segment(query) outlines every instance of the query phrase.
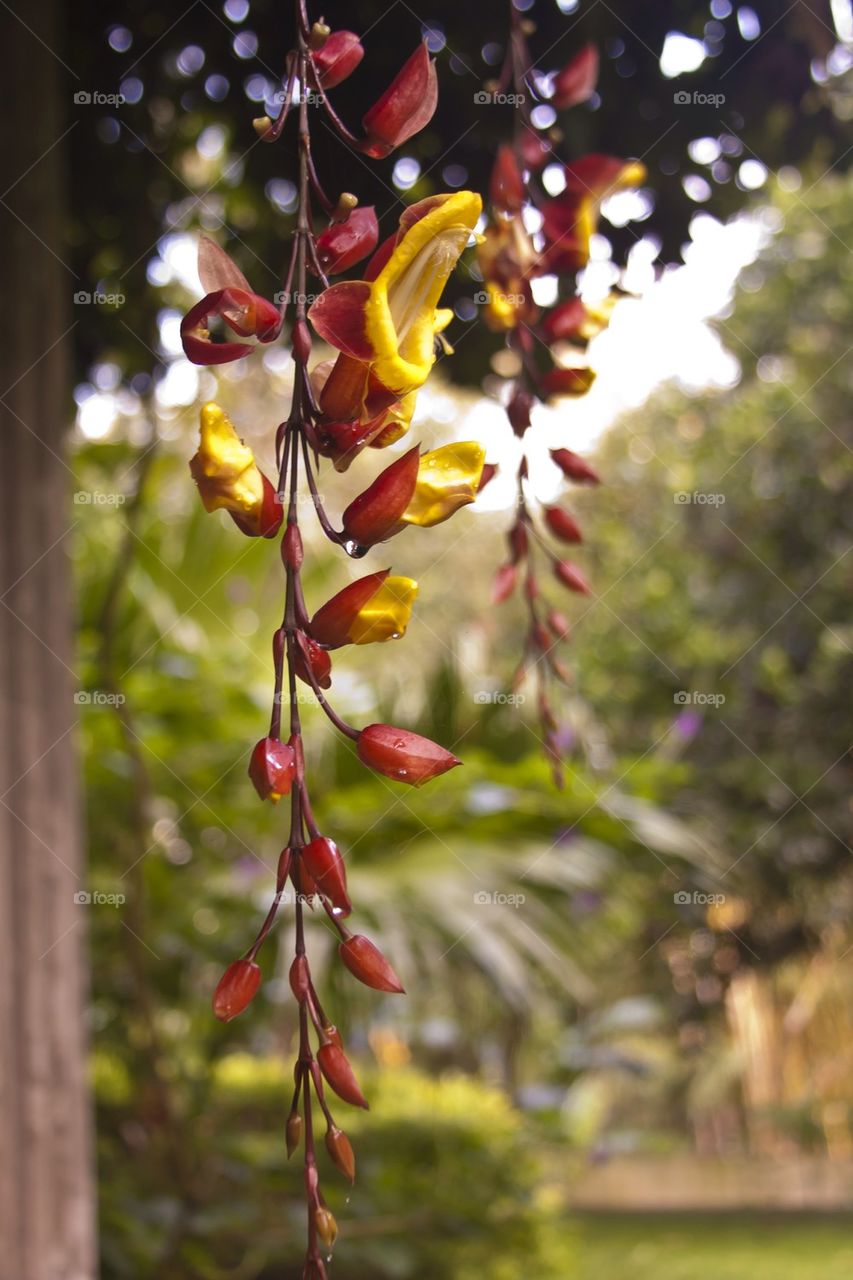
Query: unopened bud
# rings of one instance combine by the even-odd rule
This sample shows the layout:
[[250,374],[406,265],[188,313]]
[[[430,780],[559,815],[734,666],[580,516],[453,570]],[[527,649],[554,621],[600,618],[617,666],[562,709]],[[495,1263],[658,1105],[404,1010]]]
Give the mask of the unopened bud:
[[353,935],[340,944],[339,953],[344,964],[355,977],[366,985],[376,990],[394,993],[403,993],[404,989],[392,967],[375,944],[364,935]]
[[323,22],[318,21],[313,23],[309,37],[309,47],[313,50],[321,49],[328,39],[331,33],[330,27]]
[[291,338],[293,355],[294,359],[303,365],[307,362],[310,356],[312,348],[311,336],[306,322],[300,318],[294,324]]
[[336,916],[342,917],[351,914],[352,906],[348,897],[345,864],[337,844],[328,837],[318,836],[313,839],[302,849],[301,860],[321,896],[330,903]]
[[288,1118],[286,1125],[286,1145],[288,1158],[290,1158],[298,1148],[302,1140],[303,1124],[302,1118],[298,1111],[292,1111]]
[[492,603],[499,604],[508,599],[515,589],[517,582],[518,572],[516,566],[512,564],[505,564],[498,569],[493,582],[492,593]]
[[315,1211],[314,1222],[318,1237],[327,1248],[331,1248],[335,1243],[338,1232],[336,1220],[329,1210],[321,1206]]
[[338,1169],[351,1183],[355,1180],[355,1158],[352,1146],[347,1136],[343,1131],[333,1125],[326,1131],[325,1144],[331,1158]]
[[580,569],[575,565],[565,561],[557,561],[554,565],[555,575],[561,583],[571,590],[581,594],[591,594],[591,587]]
[[289,973],[290,986],[297,1001],[301,1003],[305,1001],[309,993],[310,987],[310,973],[307,959],[304,954],[298,954],[293,961]]
[[264,139],[272,127],[272,121],[269,116],[265,115],[253,119],[252,124],[255,131],[259,138]]
[[342,192],[339,196],[337,204],[336,213],[343,215],[350,212],[358,206],[359,202],[358,197],[354,194],[350,192]]
[[351,1105],[368,1109],[368,1104],[361,1091],[351,1065],[345,1054],[339,1045],[330,1040],[319,1047],[317,1061],[326,1080],[336,1094]]
[[546,525],[552,534],[557,538],[566,543],[579,543],[583,541],[583,537],[581,529],[574,517],[564,509],[556,506],[546,508],[544,515]]
[[296,524],[289,524],[282,541],[282,558],[285,566],[295,572],[301,568],[304,558],[303,542],[299,528]]
[[255,962],[244,958],[234,962],[228,967],[217,985],[213,998],[213,1008],[215,1016],[221,1021],[228,1022],[245,1010],[255,996],[261,981],[261,970]]

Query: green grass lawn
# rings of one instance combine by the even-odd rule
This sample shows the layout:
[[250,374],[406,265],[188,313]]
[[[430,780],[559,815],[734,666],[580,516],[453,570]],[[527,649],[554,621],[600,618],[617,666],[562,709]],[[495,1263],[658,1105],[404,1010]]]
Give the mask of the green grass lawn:
[[634,1215],[588,1214],[575,1217],[578,1255],[577,1280],[786,1280],[848,1280],[853,1274],[853,1222],[840,1218],[739,1215]]

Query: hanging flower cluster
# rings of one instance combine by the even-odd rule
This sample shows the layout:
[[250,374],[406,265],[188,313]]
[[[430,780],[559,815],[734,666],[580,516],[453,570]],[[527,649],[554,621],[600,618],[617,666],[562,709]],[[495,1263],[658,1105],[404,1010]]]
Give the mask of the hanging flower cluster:
[[[489,221],[477,255],[485,293],[484,317],[490,329],[505,334],[507,345],[516,357],[516,368],[505,389],[506,413],[522,446],[517,475],[517,504],[514,522],[508,533],[509,557],[496,573],[492,598],[499,604],[521,589],[526,601],[528,621],[523,654],[515,676],[518,683],[531,673],[538,684],[537,702],[546,749],[558,785],[562,784],[562,749],[558,723],[548,695],[549,675],[566,684],[570,675],[559,655],[559,645],[570,637],[570,623],[563,613],[550,605],[536,569],[544,560],[554,581],[574,594],[592,593],[584,571],[566,555],[584,539],[576,517],[566,506],[539,504],[531,491],[527,439],[537,405],[586,394],[596,378],[585,353],[589,341],[606,328],[619,291],[593,308],[580,297],[578,274],[587,264],[603,201],[616,192],[641,185],[646,175],[642,163],[593,153],[562,165],[555,151],[555,138],[536,126],[536,104],[566,109],[584,102],[596,91],[599,58],[594,46],[586,46],[558,73],[545,76],[532,62],[527,38],[536,28],[512,3],[510,42],[500,81],[494,87],[499,93],[513,86],[518,105],[513,140],[499,147],[491,175]],[[600,479],[590,464],[568,446],[550,450],[552,459],[569,483],[597,484]],[[545,307],[534,300],[534,282],[544,277],[557,277],[559,288],[555,304]],[[540,182],[543,168],[561,164],[564,189],[551,197]]]
[[[299,1042],[293,1099],[286,1125],[288,1155],[303,1146],[309,1231],[304,1280],[322,1280],[337,1227],[322,1195],[315,1140],[317,1120],[324,1122],[327,1156],[347,1179],[354,1179],[355,1156],[331,1109],[331,1094],[352,1106],[367,1106],[337,1029],[319,1000],[306,950],[305,907],[324,909],[340,938],[339,959],[355,978],[379,992],[402,992],[396,973],[374,943],[344,924],[352,911],[344,856],[333,839],[318,828],[311,807],[297,692],[299,681],[308,685],[336,728],[351,741],[363,765],[395,781],[420,786],[461,763],[451,752],[412,731],[379,722],[357,729],[342,719],[329,703],[334,653],[345,646],[385,642],[404,635],[418,589],[415,581],[384,568],[355,580],[312,611],[304,599],[301,576],[305,552],[299,526],[300,484],[307,483],[321,527],[331,541],[355,558],[409,526],[432,527],[475,498],[483,476],[484,452],[476,443],[451,444],[423,453],[414,445],[349,503],[336,530],[319,497],[314,471],[322,456],[344,471],[365,447],[384,448],[408,430],[418,390],[427,380],[451,313],[437,307],[443,289],[481,214],[481,198],[470,192],[436,195],[405,210],[395,231],[378,247],[378,218],[347,192],[330,199],[314,170],[307,89],[320,99],[328,123],[344,142],[371,157],[383,157],[429,122],[436,105],[436,75],[425,45],[419,47],[363,121],[364,135],[353,135],[334,113],[326,93],[356,69],[364,53],[356,34],[309,23],[305,0],[297,0],[297,44],[287,59],[281,112],[253,122],[263,141],[277,140],[297,101],[299,142],[298,212],[280,306],[258,295],[226,253],[203,236],[198,265],[206,296],[187,313],[181,329],[185,354],[196,364],[213,365],[248,357],[255,347],[284,337],[293,352],[294,382],[290,411],[276,431],[277,484],[264,474],[225,412],[213,402],[201,409],[200,445],[189,466],[207,511],[226,510],[243,535],[279,539],[284,575],[283,618],[273,637],[274,693],[269,729],[252,750],[247,773],[261,801],[289,803],[289,828],[269,912],[250,948],[225,971],[213,997],[215,1015],[226,1022],[246,1010],[262,982],[257,957],[272,928],[289,881],[295,892],[295,952],[289,979],[299,1010]],[[312,364],[312,329],[336,351],[334,358]],[[367,257],[360,279],[328,283]],[[307,308],[309,277],[323,290]]]

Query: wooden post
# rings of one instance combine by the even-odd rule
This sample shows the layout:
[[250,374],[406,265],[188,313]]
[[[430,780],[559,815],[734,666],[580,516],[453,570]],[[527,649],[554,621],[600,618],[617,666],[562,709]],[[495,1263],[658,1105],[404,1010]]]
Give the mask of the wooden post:
[[87,909],[75,903],[75,893],[84,889],[75,735],[75,681],[69,549],[73,523],[72,478],[62,453],[71,412],[66,368],[75,280],[63,242],[63,132],[76,83],[62,63],[58,0],[9,0],[0,50],[0,146],[4,160],[0,196],[0,677],[0,1211],[0,1274],[14,1280],[93,1280],[96,1275],[91,1127],[86,1075],[84,944]]

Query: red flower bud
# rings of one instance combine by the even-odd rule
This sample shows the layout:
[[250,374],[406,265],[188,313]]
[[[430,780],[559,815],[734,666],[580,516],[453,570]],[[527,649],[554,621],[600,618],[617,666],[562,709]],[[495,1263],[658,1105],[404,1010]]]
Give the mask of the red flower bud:
[[390,574],[390,569],[385,569],[355,580],[325,603],[314,615],[310,623],[311,637],[320,644],[335,648],[350,642],[349,631],[360,610],[376,593]]
[[363,935],[353,935],[340,944],[339,953],[344,964],[355,977],[366,985],[376,990],[395,993],[403,993],[404,989],[392,967],[372,941]]
[[312,349],[312,342],[309,327],[303,319],[299,318],[294,324],[291,337],[291,342],[294,359],[305,365],[310,357]]
[[346,271],[376,248],[379,231],[374,207],[358,207],[352,210],[343,221],[334,222],[316,238],[316,246],[320,264],[328,274],[338,274]]
[[323,89],[332,89],[349,77],[362,60],[364,54],[364,50],[357,35],[351,31],[341,30],[332,33],[313,55],[313,63],[317,79]]
[[289,980],[292,992],[299,1003],[303,1003],[309,994],[311,983],[308,962],[305,954],[297,954],[292,962],[289,973]]
[[331,659],[327,651],[311,638],[300,632],[297,635],[297,649],[295,654],[294,669],[298,677],[311,687],[316,683],[322,690],[331,687]]
[[541,380],[540,386],[544,395],[549,396],[553,395],[560,396],[564,395],[579,396],[587,393],[595,380],[595,372],[587,366],[573,368],[565,367],[556,367],[549,371]]
[[517,386],[514,391],[507,406],[507,414],[513,430],[518,437],[522,436],[531,423],[531,410],[536,401],[531,393],[521,386]]
[[418,476],[420,460],[419,446],[415,446],[381,473],[371,485],[351,502],[343,513],[343,533],[361,546],[371,546],[385,538],[395,531],[414,494]]
[[547,616],[548,625],[556,638],[560,640],[566,640],[570,637],[571,629],[569,622],[561,612],[555,609],[551,609]]
[[498,569],[495,575],[492,592],[492,604],[501,604],[513,593],[517,584],[518,573],[515,564],[505,564]]
[[548,528],[554,536],[567,543],[579,543],[583,541],[582,531],[573,517],[565,509],[558,507],[550,507],[545,509],[545,521]]
[[357,751],[363,763],[385,776],[418,787],[462,763],[453,754],[421,735],[385,724],[372,724],[361,731],[357,743]]
[[571,340],[578,337],[587,317],[586,308],[580,298],[575,297],[560,304],[550,311],[542,323],[543,336],[550,342],[556,341]]
[[301,859],[319,894],[330,902],[335,915],[343,918],[351,913],[352,907],[347,892],[345,864],[336,843],[328,838],[320,836],[309,842],[302,850]]
[[343,1131],[332,1125],[327,1131],[325,1138],[325,1144],[331,1158],[338,1169],[350,1182],[354,1182],[355,1176],[355,1158],[352,1146],[347,1136]]
[[259,966],[254,962],[244,958],[234,962],[226,969],[217,986],[213,998],[213,1011],[219,1021],[228,1022],[246,1009],[254,997],[259,987],[262,975]]
[[585,102],[595,91],[599,70],[599,57],[597,48],[592,43],[583,47],[556,76],[554,83],[553,105],[559,109],[563,109]]
[[525,189],[523,180],[513,148],[505,144],[498,148],[497,157],[491,174],[490,193],[491,202],[496,209],[508,213],[518,212],[524,204]]
[[434,64],[430,59],[426,44],[422,43],[406,62],[390,86],[363,118],[363,123],[367,136],[363,149],[372,158],[382,158],[390,154],[396,147],[421,130],[432,119],[437,103],[437,77]]
[[257,743],[252,753],[248,773],[261,799],[269,799],[276,804],[283,795],[287,795],[290,791],[295,772],[295,754],[291,746],[271,737],[265,737]]
[[301,568],[304,558],[304,549],[301,535],[298,525],[289,523],[282,541],[282,558],[286,567],[296,572]]
[[361,1091],[352,1068],[342,1049],[331,1041],[319,1047],[317,1055],[318,1062],[325,1079],[336,1094],[351,1105],[368,1109],[368,1104]]
[[600,478],[597,472],[579,455],[565,447],[550,451],[552,459],[568,478],[579,483],[586,482],[596,484],[600,483]]
[[529,547],[529,540],[525,522],[517,521],[506,535],[511,554],[512,563],[517,564],[527,556]]
[[591,594],[591,587],[580,569],[575,565],[565,561],[557,561],[554,565],[555,575],[560,582],[571,590],[581,594]]
[[520,152],[524,165],[531,170],[538,171],[545,164],[552,154],[553,149],[550,142],[535,130],[529,127],[524,127],[521,132],[520,143]]

